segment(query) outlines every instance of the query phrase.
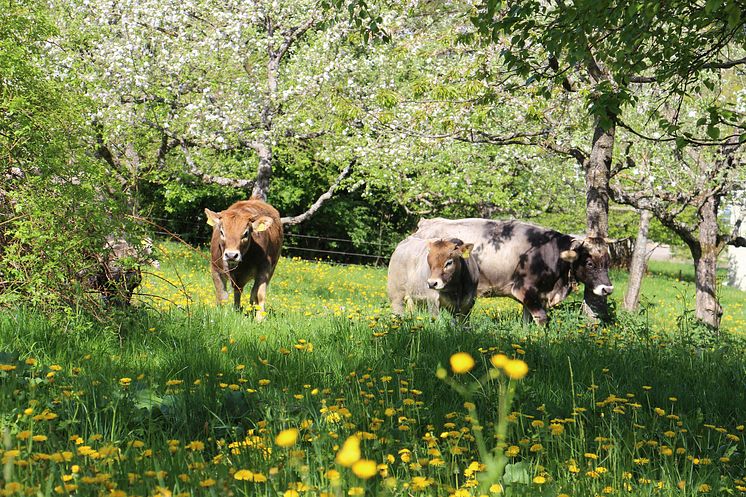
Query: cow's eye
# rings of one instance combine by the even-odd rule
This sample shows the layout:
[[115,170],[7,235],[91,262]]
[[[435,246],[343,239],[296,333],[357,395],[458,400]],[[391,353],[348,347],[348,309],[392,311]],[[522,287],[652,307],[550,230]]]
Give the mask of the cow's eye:
[[250,237],[251,233],[251,229],[246,229],[246,230],[243,235],[243,238],[246,239]]
[[449,259],[445,262],[444,267],[449,267],[453,264],[453,260],[451,259]]
[[223,238],[225,237],[223,228],[221,227],[219,231],[220,232],[220,236]]

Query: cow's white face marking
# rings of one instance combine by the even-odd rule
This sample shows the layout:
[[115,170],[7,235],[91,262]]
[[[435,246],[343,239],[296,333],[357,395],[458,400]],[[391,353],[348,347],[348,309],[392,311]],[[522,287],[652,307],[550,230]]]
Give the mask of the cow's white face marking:
[[593,290],[593,293],[600,296],[605,296],[610,295],[613,291],[614,287],[613,286],[605,285],[596,285]]

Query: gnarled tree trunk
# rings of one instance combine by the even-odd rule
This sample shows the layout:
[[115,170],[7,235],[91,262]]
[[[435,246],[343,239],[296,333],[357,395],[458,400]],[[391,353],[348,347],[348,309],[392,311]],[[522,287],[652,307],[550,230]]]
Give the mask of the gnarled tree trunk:
[[648,238],[648,233],[650,221],[652,215],[650,211],[643,209],[640,213],[640,223],[631,261],[629,269],[628,287],[624,299],[623,304],[624,310],[633,311],[638,309],[641,285],[647,266],[647,253],[646,249]]
[[[613,153],[615,134],[615,121],[607,130],[602,126],[599,118],[596,118],[591,154],[585,164],[586,200],[586,211],[588,236],[603,239],[608,236],[608,214],[609,194],[608,189]],[[584,290],[584,309],[591,317],[604,319],[608,317],[607,297],[594,294],[593,289],[586,286]]]
[[699,211],[698,242],[696,247],[690,247],[694,258],[696,297],[695,315],[698,320],[714,328],[718,328],[723,311],[718,301],[716,292],[717,286],[717,257],[722,248],[719,243],[718,234],[717,214],[720,200],[718,196],[710,196],[705,201]]

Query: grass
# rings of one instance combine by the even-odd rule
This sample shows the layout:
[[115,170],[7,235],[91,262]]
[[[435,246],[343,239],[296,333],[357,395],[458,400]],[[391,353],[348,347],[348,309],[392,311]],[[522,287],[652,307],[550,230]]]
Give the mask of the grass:
[[[500,489],[491,481],[479,485],[487,461],[476,445],[482,433],[489,448],[501,448],[509,457],[501,488],[507,495],[716,495],[746,493],[743,434],[746,408],[744,349],[738,328],[743,326],[743,295],[722,293],[730,334],[699,340],[689,320],[675,321],[686,303],[676,298],[691,285],[675,269],[655,265],[643,291],[648,301],[647,315],[620,315],[616,323],[603,327],[587,326],[573,301],[555,310],[547,328],[522,325],[518,306],[505,298],[482,301],[465,329],[444,316],[434,320],[424,314],[401,320],[390,318],[385,298],[385,271],[379,268],[345,267],[283,258],[269,292],[270,315],[263,324],[225,308],[215,308],[203,255],[170,244],[161,258],[162,269],[146,279],[143,292],[137,307],[105,327],[75,315],[46,317],[21,309],[0,313],[0,421],[4,435],[2,495],[76,495],[155,496],[198,495],[336,496],[349,495],[492,495]],[[361,440],[361,457],[375,462],[375,476],[364,478],[334,460],[345,440],[354,434]],[[531,369],[525,379],[511,382],[503,373],[493,378],[491,358],[499,353],[525,361]],[[439,379],[436,374],[457,350],[467,352],[477,361],[473,370]],[[507,412],[508,437],[495,439],[499,404],[512,387],[516,396]],[[285,429],[300,430],[296,443],[278,445],[274,438]]]

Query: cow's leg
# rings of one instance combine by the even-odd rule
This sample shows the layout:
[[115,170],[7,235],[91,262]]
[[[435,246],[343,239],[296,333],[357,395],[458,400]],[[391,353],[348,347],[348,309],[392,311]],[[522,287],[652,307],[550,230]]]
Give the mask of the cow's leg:
[[235,310],[240,312],[241,308],[241,300],[243,288],[238,285],[234,283],[233,282],[233,286],[234,306]]
[[540,325],[544,325],[547,323],[548,319],[546,311],[543,306],[538,293],[535,289],[530,288],[523,290],[513,290],[513,296],[523,304],[523,319],[524,323],[529,323],[533,318],[533,321]]
[[398,316],[402,316],[405,310],[404,305],[404,299],[402,295],[394,295],[391,299],[391,306],[393,314]]
[[228,279],[226,275],[222,272],[218,271],[213,268],[211,272],[215,288],[217,304],[219,306],[226,302],[229,298],[228,293],[226,287]]
[[266,294],[268,283],[267,279],[257,276],[254,282],[251,293],[250,300],[252,306],[257,306],[258,310],[256,314],[256,321],[262,321],[266,315],[265,305],[266,299]]
[[435,298],[431,297],[427,298],[427,304],[428,310],[432,316],[437,317],[439,314],[440,309],[440,305],[439,298],[436,296]]
[[414,300],[410,295],[406,295],[403,299],[403,302],[407,303],[406,304],[406,310],[409,314],[414,313],[416,307],[415,304]]

